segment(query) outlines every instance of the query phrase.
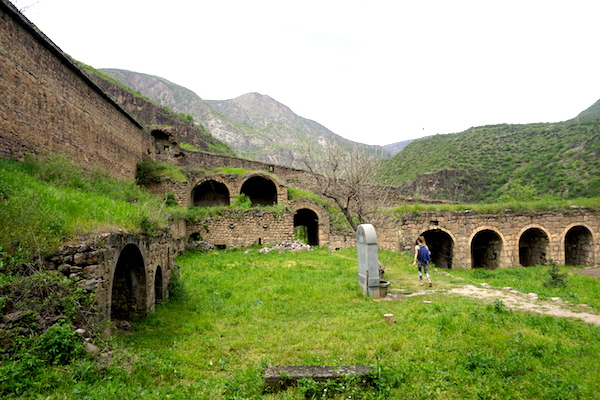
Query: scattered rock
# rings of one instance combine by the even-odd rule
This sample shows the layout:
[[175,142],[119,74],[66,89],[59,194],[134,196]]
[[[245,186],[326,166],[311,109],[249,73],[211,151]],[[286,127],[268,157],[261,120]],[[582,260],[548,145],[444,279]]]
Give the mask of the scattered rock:
[[99,348],[95,345],[89,342],[85,344],[85,351],[90,354],[94,355],[99,353]]
[[120,330],[126,331],[130,331],[131,329],[131,325],[128,321],[124,320],[114,320],[113,322],[116,328]]
[[528,293],[528,296],[533,299],[537,300],[538,298],[538,294],[534,293]]
[[259,250],[260,253],[267,253],[273,250],[276,250],[280,252],[287,251],[313,251],[310,245],[304,243],[298,240],[290,241],[292,240],[286,240],[282,242],[269,247],[266,247]]
[[82,328],[79,328],[74,331],[74,332],[80,336],[85,336],[86,332],[86,330]]
[[187,247],[194,248],[199,251],[204,252],[208,252],[214,250],[214,245],[208,241],[206,240],[201,240],[197,241],[191,241],[187,243]]

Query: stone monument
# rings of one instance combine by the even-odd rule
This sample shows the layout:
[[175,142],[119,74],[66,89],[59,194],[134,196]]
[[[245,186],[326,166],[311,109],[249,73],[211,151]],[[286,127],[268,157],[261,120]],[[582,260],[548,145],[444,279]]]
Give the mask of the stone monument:
[[386,296],[389,282],[380,280],[378,256],[377,237],[373,225],[369,224],[362,224],[358,226],[357,233],[358,269],[358,282],[363,294],[368,295],[374,299],[378,299]]

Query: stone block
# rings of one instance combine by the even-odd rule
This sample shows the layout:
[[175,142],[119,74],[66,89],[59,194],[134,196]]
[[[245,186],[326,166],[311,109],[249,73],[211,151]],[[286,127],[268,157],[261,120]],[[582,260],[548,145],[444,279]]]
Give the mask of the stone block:
[[273,365],[265,367],[264,375],[264,386],[274,391],[284,390],[289,387],[295,385],[300,379],[304,378],[311,379],[318,382],[324,382],[330,380],[338,380],[345,376],[356,375],[364,378],[366,384],[372,381],[373,368],[366,366],[341,366],[337,367],[325,366],[311,366],[301,365],[299,366]]

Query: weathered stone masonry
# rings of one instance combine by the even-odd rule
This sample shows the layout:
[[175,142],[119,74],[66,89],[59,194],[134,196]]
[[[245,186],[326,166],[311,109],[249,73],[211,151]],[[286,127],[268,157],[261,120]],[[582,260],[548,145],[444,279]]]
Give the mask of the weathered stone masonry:
[[98,165],[118,176],[130,179],[135,178],[136,164],[153,152],[151,137],[141,126],[111,100],[69,59],[47,38],[40,32],[9,3],[3,0],[0,3],[0,90],[2,106],[0,110],[0,157],[20,159],[26,154],[45,152],[66,154],[84,165]]
[[46,263],[50,269],[55,269],[72,279],[77,280],[80,287],[96,294],[97,309],[99,320],[118,319],[126,320],[154,309],[155,303],[168,297],[168,284],[175,267],[173,263],[174,257],[182,252],[185,241],[166,234],[156,237],[149,237],[141,235],[133,235],[121,232],[114,232],[95,236],[79,243],[63,245],[56,254],[48,259]]
[[521,265],[525,266],[548,263],[553,260],[560,264],[573,265],[597,265],[600,259],[600,213],[576,208],[571,211],[552,211],[529,213],[515,213],[508,211],[498,214],[477,214],[471,211],[438,213],[433,212],[409,213],[398,216],[386,216],[373,223],[377,227],[380,247],[395,251],[411,251],[414,247],[416,238],[420,235],[424,235],[432,251],[433,262],[442,267],[451,268],[498,268]]

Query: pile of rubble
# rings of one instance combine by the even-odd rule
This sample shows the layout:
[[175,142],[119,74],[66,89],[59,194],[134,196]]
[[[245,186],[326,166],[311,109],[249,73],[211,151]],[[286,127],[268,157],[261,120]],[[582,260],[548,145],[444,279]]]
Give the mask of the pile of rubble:
[[201,240],[197,241],[188,241],[187,246],[189,248],[194,248],[199,251],[204,252],[208,252],[214,250],[214,245],[208,241],[204,240]]
[[311,246],[298,240],[286,240],[282,242],[269,247],[262,248],[258,251],[261,253],[267,253],[273,250],[276,250],[280,252],[287,251],[313,251]]

